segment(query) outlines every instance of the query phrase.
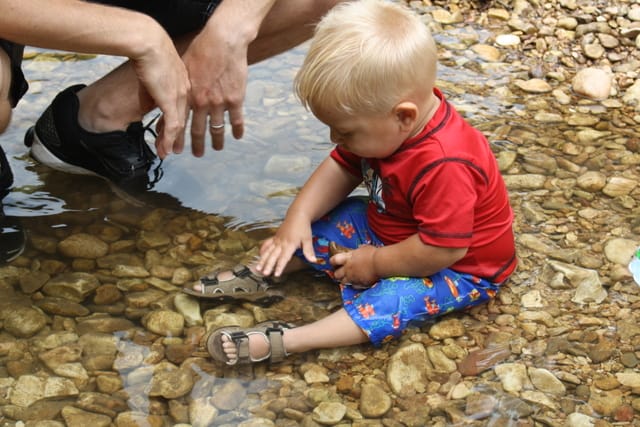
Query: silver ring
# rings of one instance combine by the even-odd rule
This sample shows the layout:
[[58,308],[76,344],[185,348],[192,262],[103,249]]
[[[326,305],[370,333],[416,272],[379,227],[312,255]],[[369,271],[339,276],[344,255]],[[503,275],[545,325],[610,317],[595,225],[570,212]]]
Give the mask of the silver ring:
[[225,123],[224,122],[220,124],[210,124],[209,128],[217,130],[222,129],[225,127]]

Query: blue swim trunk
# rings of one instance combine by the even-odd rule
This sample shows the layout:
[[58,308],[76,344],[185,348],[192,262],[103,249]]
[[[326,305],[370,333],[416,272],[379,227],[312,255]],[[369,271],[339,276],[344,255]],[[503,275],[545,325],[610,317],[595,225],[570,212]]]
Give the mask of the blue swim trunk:
[[[356,324],[366,333],[373,345],[377,346],[399,337],[410,324],[424,322],[454,311],[460,311],[487,302],[497,294],[500,285],[470,274],[457,272],[450,269],[445,269],[429,277],[392,277],[381,279],[368,289],[355,289],[348,285],[340,285],[344,307]],[[369,227],[366,214],[367,206],[367,199],[362,197],[350,197],[324,217],[312,224],[313,243],[318,262],[308,264],[316,270],[323,272],[333,279],[333,269],[329,261],[330,256],[328,246],[331,241],[349,248],[356,248],[361,245],[366,244],[380,247],[384,245]],[[295,256],[305,259],[300,249]]]

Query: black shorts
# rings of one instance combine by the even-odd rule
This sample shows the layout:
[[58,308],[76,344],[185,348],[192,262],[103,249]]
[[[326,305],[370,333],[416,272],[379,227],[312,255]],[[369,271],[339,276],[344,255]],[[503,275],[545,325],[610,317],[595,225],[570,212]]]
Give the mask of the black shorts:
[[[116,6],[144,13],[154,18],[167,32],[171,37],[175,37],[196,31],[203,27],[212,13],[222,0],[88,0],[94,3]],[[24,46],[0,39],[0,46],[10,57],[12,77],[9,98],[13,108],[29,88],[21,68]]]
[[0,39],[0,46],[7,54],[10,60],[11,76],[11,81],[9,91],[9,100],[12,107],[15,107],[20,98],[25,94],[28,88],[28,85],[21,69],[22,58],[23,54],[24,46]]

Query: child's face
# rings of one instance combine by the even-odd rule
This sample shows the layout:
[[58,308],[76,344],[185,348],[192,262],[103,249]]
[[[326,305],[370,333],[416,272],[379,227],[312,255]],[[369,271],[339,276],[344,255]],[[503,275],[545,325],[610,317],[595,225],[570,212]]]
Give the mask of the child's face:
[[408,136],[405,129],[397,115],[392,112],[387,114],[358,116],[354,115],[347,115],[333,111],[322,111],[314,110],[314,115],[330,128],[330,136],[331,142],[352,153],[364,158],[386,158],[395,152]]

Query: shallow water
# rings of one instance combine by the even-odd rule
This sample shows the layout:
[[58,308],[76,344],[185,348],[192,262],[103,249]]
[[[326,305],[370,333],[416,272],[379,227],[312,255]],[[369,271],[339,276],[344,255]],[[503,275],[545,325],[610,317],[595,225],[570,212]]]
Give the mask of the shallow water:
[[[163,163],[164,175],[152,191],[169,194],[178,200],[183,207],[199,211],[229,217],[229,226],[261,227],[279,223],[297,189],[331,149],[326,128],[301,106],[292,93],[292,80],[304,54],[303,46],[251,67],[245,105],[246,129],[244,139],[236,140],[227,132],[224,151],[214,151],[209,146],[203,158],[192,157],[188,145],[182,154],[169,156]],[[15,111],[11,125],[2,138],[2,144],[9,157],[15,176],[14,190],[4,201],[6,215],[16,216],[45,216],[76,209],[69,202],[70,194],[79,190],[78,185],[89,185],[107,188],[99,179],[67,176],[42,166],[30,158],[23,142],[24,134],[59,91],[74,84],[91,82],[121,62],[118,58],[102,57],[76,60],[61,53],[32,50],[43,54],[25,62],[25,73],[31,87]],[[502,85],[508,80],[509,70],[504,67],[487,72],[444,62],[440,67],[440,85],[450,99],[463,114],[480,122],[506,113],[515,108],[512,103],[506,104],[490,93],[492,87]],[[144,121],[149,122],[157,113],[152,111]],[[269,167],[270,160],[286,167]]]
[[[511,348],[511,363],[575,375],[562,377],[569,388],[565,396],[528,394],[523,400],[500,388],[500,379],[491,371],[463,381],[457,372],[435,372],[425,384],[423,395],[398,398],[393,411],[420,419],[422,407],[433,407],[432,425],[535,425],[553,424],[573,410],[592,414],[597,412],[573,377],[581,379],[580,386],[591,386],[592,378],[621,370],[615,358],[590,365],[585,346],[615,334],[617,310],[637,309],[638,293],[622,275],[610,292],[611,305],[573,303],[571,287],[558,285],[558,275],[545,264],[547,258],[599,269],[606,280],[614,267],[602,259],[602,242],[613,235],[627,237],[636,203],[624,197],[608,198],[576,191],[572,161],[616,175],[637,173],[638,165],[626,165],[615,156],[627,131],[612,132],[587,145],[584,155],[565,148],[577,130],[595,129],[563,123],[541,124],[531,120],[536,108],[551,99],[546,95],[530,97],[504,90],[512,79],[526,76],[526,71],[505,63],[493,64],[480,61],[466,47],[465,29],[437,36],[447,51],[440,68],[439,87],[462,114],[489,137],[497,154],[518,153],[505,175],[514,177],[540,175],[547,181],[534,189],[514,182],[511,192],[518,234],[540,236],[540,241],[519,241],[521,265],[500,301],[459,316],[466,329],[465,336],[438,340],[419,330],[402,342],[376,350],[367,346],[293,357],[291,363],[279,367],[237,371],[210,364],[203,349],[195,344],[206,329],[224,321],[273,318],[305,323],[323,316],[340,303],[337,291],[327,280],[300,276],[283,285],[288,298],[271,308],[242,305],[202,306],[204,320],[187,328],[181,337],[151,333],[141,326],[143,317],[153,311],[174,310],[171,291],[182,283],[161,268],[191,271],[194,276],[216,264],[243,260],[255,253],[258,241],[280,222],[298,187],[331,149],[327,130],[299,105],[291,93],[292,78],[304,55],[304,46],[252,67],[245,106],[246,133],[240,142],[228,135],[224,151],[208,150],[204,158],[193,158],[187,150],[164,161],[164,175],[153,192],[179,200],[181,207],[162,205],[167,198],[157,197],[156,209],[129,208],[102,180],[55,172],[31,160],[21,140],[24,134],[58,91],[70,85],[95,79],[121,61],[103,57],[73,61],[46,57],[25,62],[25,71],[31,87],[2,140],[16,177],[15,189],[3,200],[6,215],[20,217],[32,240],[18,264],[32,281],[40,270],[54,278],[70,271],[89,271],[105,288],[115,284],[124,296],[111,305],[94,303],[93,296],[81,301],[93,314],[66,315],[61,307],[47,311],[51,330],[19,342],[24,346],[36,343],[46,350],[56,346],[44,343],[47,333],[76,330],[110,334],[117,343],[113,363],[90,373],[98,377],[119,378],[114,395],[126,402],[126,407],[113,406],[114,413],[136,414],[145,420],[117,425],[161,425],[151,414],[179,420],[189,410],[192,425],[203,425],[213,410],[218,415],[210,425],[236,425],[256,419],[256,425],[271,425],[264,420],[278,412],[280,425],[295,425],[297,413],[273,409],[284,400],[293,407],[313,389],[334,393],[337,388],[352,405],[360,399],[359,381],[379,382],[390,357],[413,342],[453,350],[491,347],[491,343]],[[75,232],[90,232],[111,243],[119,243],[129,266],[143,266],[153,272],[151,286],[132,268],[121,276],[113,260],[99,260],[97,266],[78,258],[71,260],[56,252],[55,245]],[[179,384],[165,358],[195,374],[187,394],[155,387]],[[17,290],[13,305],[47,302],[48,292],[20,293],[23,282],[15,277],[3,278]],[[42,372],[39,363],[2,369],[27,375]],[[620,352],[637,354],[640,344],[627,336],[620,346]],[[96,313],[136,326],[129,329],[116,321],[91,323]],[[475,398],[445,401],[466,387]],[[307,374],[318,370],[328,378],[315,384]],[[578,112],[600,114],[601,107],[583,105]],[[561,356],[547,349],[562,346],[553,337],[570,347]],[[575,211],[590,208],[600,213],[581,218]],[[172,236],[168,243],[159,242],[158,229]],[[565,160],[563,168],[551,167],[549,158]],[[535,292],[544,296],[543,301],[529,302]],[[210,396],[228,401],[214,401],[215,411],[207,401]],[[3,363],[10,358],[2,347]],[[83,391],[96,388],[85,384]],[[478,30],[479,40],[487,36]],[[9,341],[4,333],[1,344]]]

